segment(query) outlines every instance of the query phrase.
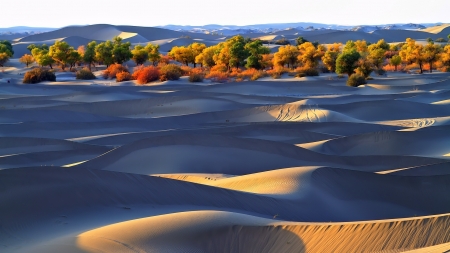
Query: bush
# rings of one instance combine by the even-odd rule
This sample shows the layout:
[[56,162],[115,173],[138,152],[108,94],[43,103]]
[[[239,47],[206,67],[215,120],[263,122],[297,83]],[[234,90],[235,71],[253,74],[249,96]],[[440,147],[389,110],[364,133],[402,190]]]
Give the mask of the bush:
[[116,74],[116,82],[120,82],[132,80],[132,75],[128,72],[121,72]]
[[207,76],[206,74],[206,78],[210,79],[214,82],[216,82],[223,83],[228,81],[229,77],[227,73],[216,71],[211,71]]
[[[313,68],[303,67],[298,67],[295,71],[296,73],[295,77],[312,76],[319,76],[319,71]],[[305,75],[302,75],[303,74]]]
[[173,80],[179,80],[179,79],[182,75],[183,71],[182,70],[178,65],[172,64],[168,64],[163,66],[160,68],[160,81]]
[[261,70],[258,70],[254,68],[250,68],[243,71],[238,74],[237,73],[237,77],[239,77],[243,79],[245,78],[249,79],[253,81],[263,77],[265,77],[269,75],[265,72]]
[[82,69],[78,71],[77,71],[76,75],[76,79],[83,80],[89,80],[96,79],[96,77],[89,69],[85,68]]
[[129,70],[127,68],[120,64],[111,64],[103,73],[103,77],[106,79],[112,79],[116,78],[117,73],[125,72],[129,72]]
[[357,74],[352,74],[347,81],[347,84],[348,86],[357,87],[361,85],[363,85],[367,83],[365,77],[363,75]]
[[[137,71],[138,72],[136,78],[138,84],[145,84],[154,81],[158,80],[159,76],[160,76],[160,72],[158,68],[153,66],[150,66],[139,69]],[[135,70],[135,73],[133,73],[132,78],[136,72]]]
[[192,74],[193,69],[191,67],[187,66],[182,66],[180,67],[182,74],[182,76],[190,76],[191,72]]
[[212,67],[211,67],[210,71],[213,72],[227,72],[228,70],[228,68],[224,65],[216,65]]
[[189,82],[203,82],[204,76],[202,74],[196,73],[191,73],[189,76]]
[[23,83],[30,83],[28,84],[38,83],[44,81],[52,81],[52,82],[56,81],[56,77],[54,73],[53,72],[43,68],[36,68],[34,69],[29,71],[25,73],[23,81]]
[[447,40],[443,38],[439,38],[434,41],[436,42],[447,42]]
[[300,72],[298,73],[296,73],[295,77],[299,78],[307,76],[306,75],[306,73]]

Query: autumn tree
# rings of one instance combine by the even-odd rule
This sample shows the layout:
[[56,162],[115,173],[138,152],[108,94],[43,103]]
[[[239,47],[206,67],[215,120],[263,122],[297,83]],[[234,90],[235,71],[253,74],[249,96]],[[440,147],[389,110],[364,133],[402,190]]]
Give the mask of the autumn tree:
[[401,57],[398,55],[394,55],[390,60],[390,64],[394,66],[395,67],[395,71],[397,71],[398,64],[399,65],[400,65],[402,61]]
[[112,52],[114,46],[112,42],[108,40],[97,45],[96,44],[95,51],[95,58],[100,62],[104,64],[108,67],[110,65],[114,63]]
[[262,59],[263,59],[263,55],[266,55],[270,53],[270,49],[267,47],[263,46],[262,41],[258,40],[255,40],[250,42],[245,45],[244,49],[248,51],[250,55],[247,59],[247,62],[246,67],[248,68],[252,68],[259,69],[263,68]]
[[67,42],[61,41],[56,41],[54,45],[50,46],[48,55],[53,58],[54,61],[59,63],[61,67],[61,68],[64,72],[66,66],[69,62],[72,64],[75,54],[72,52],[76,52],[73,47],[70,46]]
[[344,50],[342,54],[339,55],[336,61],[336,73],[341,74],[346,74],[350,77],[354,72],[357,67],[357,64],[360,57],[360,54],[353,48],[349,48],[351,49]]
[[133,56],[132,55],[132,59],[136,64],[137,65],[142,65],[147,61],[148,57],[148,53],[144,46],[140,45],[136,45],[132,51],[131,52]]
[[449,67],[450,67],[450,45],[446,45],[443,50],[441,54],[441,59],[440,59],[443,65]]
[[217,50],[217,48],[216,46],[212,46],[204,49],[200,54],[195,57],[195,61],[197,64],[201,64],[201,66],[212,67],[215,65],[214,56]]
[[95,54],[96,56],[95,49],[97,45],[96,41],[92,41],[90,42],[89,42],[86,48],[83,56],[83,60],[88,66],[90,72],[91,70],[91,65],[92,65],[96,62]]
[[9,61],[10,58],[9,54],[8,54],[5,52],[0,52],[0,67],[4,67],[4,64]]
[[156,66],[156,62],[158,62],[161,58],[159,50],[160,46],[158,45],[156,45],[149,43],[145,46],[145,50],[147,51],[148,56],[148,60],[155,66]]
[[194,64],[194,69],[196,66],[196,60],[195,60],[197,56],[201,54],[206,47],[206,45],[202,43],[199,43],[195,42],[188,46],[188,49],[189,47],[192,51],[192,52],[194,59],[192,63]]
[[123,39],[117,36],[113,38],[113,42],[112,57],[115,63],[120,64],[122,64],[127,61],[131,59],[133,55],[132,54],[130,49],[131,43],[129,42],[123,43]]
[[368,52],[368,46],[366,41],[364,40],[358,40],[354,42],[356,49],[357,52],[360,53]]
[[177,47],[179,46],[176,46],[172,48],[168,55],[173,58],[173,59],[186,65],[187,66],[191,63],[195,62],[195,59],[193,50],[191,48],[183,46]]
[[430,68],[428,72],[432,73],[433,63],[434,63],[439,60],[442,50],[441,46],[434,44],[434,42],[430,41],[423,49],[423,53],[424,61],[428,63]]
[[298,48],[296,46],[286,45],[287,46],[283,46],[279,47],[278,51],[274,55],[274,65],[279,66],[283,66],[287,65],[289,67],[287,68],[292,68],[296,65],[298,56],[299,54]]
[[274,64],[273,63],[274,55],[272,54],[264,54],[263,56],[262,54],[261,64],[263,69],[269,68],[273,69]]
[[316,48],[311,42],[304,42],[298,47],[299,49],[298,61],[302,63],[304,67],[311,68],[316,68],[320,59],[324,55],[326,50],[324,46],[320,45]]
[[402,60],[403,61],[409,64],[415,63],[419,65],[421,75],[423,72],[423,64],[424,64],[426,60],[424,56],[424,52],[423,47],[422,45],[416,43],[416,41],[410,38],[407,38],[406,42],[402,47],[399,53],[400,56]]
[[341,51],[342,44],[340,43],[333,43],[335,44],[328,45],[327,50],[324,54],[321,59],[323,63],[327,68],[329,71],[334,72],[336,71],[336,61]]
[[35,60],[32,55],[26,54],[22,56],[19,60],[19,62],[24,63],[22,64],[26,64],[27,69],[30,63],[31,64],[35,62]]

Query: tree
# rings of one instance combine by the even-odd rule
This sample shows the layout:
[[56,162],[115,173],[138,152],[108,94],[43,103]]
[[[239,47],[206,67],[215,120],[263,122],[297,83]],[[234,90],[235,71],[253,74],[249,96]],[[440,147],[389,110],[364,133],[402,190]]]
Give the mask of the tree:
[[298,48],[296,46],[286,45],[287,46],[283,46],[279,47],[278,52],[274,54],[274,65],[281,66],[287,65],[289,69],[289,67],[293,68],[297,62],[297,58],[299,54]]
[[9,41],[5,40],[1,40],[0,43],[0,52],[5,53],[7,53],[11,58],[14,54],[14,51],[12,45]]
[[372,44],[368,46],[368,50],[369,54],[368,53],[368,58],[378,70],[382,69],[382,66],[384,62],[385,58],[385,54],[390,48],[389,44],[386,43],[384,39],[380,39],[376,44]]
[[430,66],[429,72],[432,73],[433,63],[439,60],[442,50],[441,46],[434,44],[434,42],[429,42],[423,49],[423,55],[425,62],[429,63],[429,68]]
[[399,53],[400,56],[402,60],[403,61],[409,64],[416,63],[419,65],[421,75],[423,72],[423,65],[425,61],[424,54],[423,46],[419,44],[416,43],[415,40],[411,39],[412,38],[407,38],[406,42],[402,47]]
[[299,46],[303,44],[304,43],[309,42],[309,41],[305,39],[301,36],[300,36],[297,38],[296,39],[297,46]]
[[425,40],[429,43],[430,43],[434,42],[432,38],[428,38]]
[[95,48],[95,57],[98,61],[103,63],[104,64],[108,67],[112,64],[114,63],[112,52],[114,46],[111,41],[108,40],[108,41],[98,44]]
[[212,67],[215,65],[214,56],[217,49],[216,46],[210,46],[212,47],[208,47],[203,50],[202,53],[197,56],[196,55],[195,62],[197,63],[202,65],[200,66]]
[[443,50],[441,54],[441,59],[440,59],[443,65],[449,67],[450,67],[450,45],[446,45]]
[[357,40],[355,43],[356,51],[360,53],[367,52],[368,52],[368,46],[366,41],[364,40]]
[[304,42],[298,47],[299,49],[298,61],[302,63],[305,67],[310,68],[316,68],[318,64],[318,62],[325,53],[326,48],[320,44],[317,49],[311,42]]
[[343,52],[343,53],[339,55],[336,61],[336,71],[338,74],[342,74],[346,73],[350,77],[354,72],[357,67],[357,63],[360,57],[360,54],[355,50],[357,49],[348,49]]
[[145,48],[148,54],[148,58],[150,62],[151,61],[154,66],[156,66],[156,62],[158,62],[161,58],[159,50],[160,46],[158,45],[154,45],[150,43],[148,43]]
[[394,66],[395,67],[395,71],[397,71],[397,66],[401,64],[402,60],[400,56],[398,55],[394,55],[390,60],[390,64]]
[[271,50],[267,47],[263,46],[262,41],[258,40],[255,40],[250,42],[245,45],[244,49],[248,51],[250,55],[247,59],[247,62],[246,67],[248,68],[252,68],[259,69],[263,68],[262,59],[263,59],[263,55],[269,54]]
[[27,69],[30,63],[31,64],[35,62],[35,61],[32,55],[26,54],[22,56],[19,60],[19,62],[24,63],[22,64],[26,64]]
[[132,54],[130,49],[131,43],[129,42],[123,43],[123,39],[117,36],[113,38],[113,42],[112,57],[115,63],[122,64],[127,61],[131,59],[133,55]]
[[53,67],[51,66],[55,63],[54,62],[53,58],[49,55],[49,51],[46,49],[34,48],[31,53],[32,53],[32,55],[36,61],[40,66],[48,66],[52,69]]
[[273,61],[274,55],[272,54],[264,54],[263,56],[262,54],[261,64],[263,69],[269,68],[273,69]]
[[69,62],[72,63],[74,55],[71,53],[76,52],[73,47],[70,46],[67,42],[61,41],[56,41],[54,45],[50,46],[49,51],[48,53],[50,57],[52,57],[54,61],[59,63],[61,67],[61,68],[64,72],[66,66]]
[[132,59],[136,64],[137,65],[142,65],[147,61],[148,57],[148,53],[144,46],[138,45],[136,45],[132,51],[131,50],[133,57],[132,55]]
[[321,59],[323,63],[329,71],[334,72],[336,71],[336,61],[341,51],[342,45],[341,43],[335,43],[327,46],[327,50],[324,54]]
[[206,45],[202,43],[199,43],[195,42],[188,46],[192,51],[194,58],[193,64],[195,69],[197,61],[195,60],[197,56],[201,54],[206,47]]
[[67,59],[67,64],[69,64],[70,68],[69,67],[70,72],[75,65],[75,64],[79,62],[82,58],[78,51],[71,51],[68,56]]
[[49,50],[49,47],[45,44],[40,45],[30,44],[31,45],[27,46],[27,48],[30,52],[31,54],[31,51],[35,48],[46,50]]
[[0,67],[4,67],[4,64],[9,61],[10,55],[5,52],[0,52]]
[[177,61],[183,63],[187,66],[191,63],[195,62],[195,59],[193,50],[191,48],[183,46],[177,47],[179,46],[176,46],[172,48],[168,55]]
[[225,42],[229,45],[229,56],[230,54],[229,66],[233,66],[237,68],[240,66],[244,65],[245,60],[249,55],[248,51],[245,48],[245,38],[240,35],[236,36],[235,36]]
[[95,58],[96,52],[95,54],[95,49],[97,45],[96,41],[93,41],[89,42],[86,48],[83,56],[83,60],[88,66],[89,71],[93,71],[91,69],[91,65],[94,64],[95,60]]

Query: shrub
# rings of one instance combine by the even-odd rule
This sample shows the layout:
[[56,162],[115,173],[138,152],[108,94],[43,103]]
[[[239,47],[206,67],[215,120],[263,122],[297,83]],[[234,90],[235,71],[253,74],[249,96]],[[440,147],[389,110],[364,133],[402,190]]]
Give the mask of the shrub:
[[295,77],[299,78],[307,76],[306,75],[306,73],[300,72],[298,73],[296,73]]
[[181,66],[180,69],[181,67],[182,76],[190,76],[191,72],[192,74],[193,69],[191,67],[187,66]]
[[449,66],[445,66],[438,69],[438,70],[442,72],[450,72],[450,67]]
[[178,80],[182,75],[182,70],[178,65],[172,64],[168,64],[160,67],[160,81],[173,80]]
[[439,38],[434,41],[436,42],[447,42],[447,40],[443,38]]
[[53,72],[43,68],[36,68],[34,69],[29,71],[25,73],[23,81],[23,83],[38,83],[42,81],[56,81],[56,77],[54,73]]
[[318,70],[311,68],[307,69],[305,72],[306,76],[319,76],[319,74]]
[[119,72],[121,73],[117,73],[116,78],[116,82],[120,82],[132,80],[132,75],[128,72]]
[[206,78],[210,79],[214,82],[216,82],[223,83],[228,81],[229,77],[227,73],[216,71],[211,71],[207,76],[206,74]]
[[89,69],[85,68],[82,69],[78,71],[77,71],[76,75],[76,79],[83,80],[89,80],[96,79],[96,77]]
[[202,74],[198,73],[191,73],[189,76],[189,82],[203,82],[204,76]]
[[353,74],[348,78],[347,83],[348,86],[357,87],[359,86],[367,83],[365,77],[363,75],[359,74]]
[[111,64],[103,73],[103,77],[106,79],[112,79],[116,78],[117,73],[125,72],[129,72],[127,68],[120,64]]
[[211,67],[210,71],[213,72],[227,72],[228,70],[228,68],[224,65],[218,65]]
[[134,67],[133,72],[131,76],[131,80],[137,80],[138,77],[141,72],[144,68],[147,68],[143,65],[139,65],[139,66]]
[[[306,67],[297,67],[295,71],[296,75],[295,75],[296,77],[311,76],[319,76],[319,71],[317,69]],[[305,75],[301,76],[301,74],[302,73]]]
[[254,81],[255,80],[259,79],[259,78],[268,76],[269,75],[265,72],[261,70],[253,69],[255,68],[249,68],[251,69],[247,69],[238,74],[237,77],[244,78],[242,79],[246,78]]
[[158,68],[153,66],[148,66],[137,70],[137,75],[136,79],[138,84],[145,84],[154,81],[158,80],[159,76],[160,76],[160,72]]

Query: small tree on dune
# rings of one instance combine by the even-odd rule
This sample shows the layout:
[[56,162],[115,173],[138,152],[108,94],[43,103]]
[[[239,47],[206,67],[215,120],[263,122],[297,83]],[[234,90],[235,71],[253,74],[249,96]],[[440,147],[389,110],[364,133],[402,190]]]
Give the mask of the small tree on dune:
[[250,42],[245,45],[245,49],[249,51],[250,55],[247,60],[246,68],[252,68],[259,69],[263,68],[262,59],[263,61],[263,55],[266,55],[270,53],[270,49],[267,47],[263,46],[262,42],[260,40],[257,40]]
[[401,57],[398,55],[394,55],[390,60],[390,64],[394,66],[395,67],[395,71],[397,71],[398,64],[399,65],[400,65],[402,61]]
[[205,48],[206,50],[206,45],[202,43],[199,43],[195,42],[188,46],[192,51],[192,53],[194,57],[194,62],[193,60],[194,67],[195,69],[197,61],[195,60],[197,56],[201,54],[202,53]]
[[54,61],[59,63],[61,67],[61,68],[64,72],[66,66],[69,62],[72,63],[75,56],[76,55],[72,52],[76,52],[73,47],[70,46],[67,42],[61,41],[56,41],[54,45],[50,46],[48,55],[53,58]]
[[104,64],[108,67],[112,64],[114,63],[112,52],[114,46],[111,41],[106,41],[96,45],[95,50],[95,58],[100,62]]
[[407,38],[406,42],[402,47],[399,53],[400,56],[402,60],[403,61],[409,64],[415,63],[419,65],[420,70],[420,74],[424,73],[423,72],[423,64],[424,64],[426,60],[424,56],[424,52],[423,47],[422,45],[416,43],[415,40],[411,39],[412,38]]
[[432,73],[433,63],[434,63],[439,60],[442,50],[441,46],[434,44],[434,42],[429,42],[423,49],[424,60],[428,63],[429,63],[429,68],[430,66],[429,72]]
[[217,49],[216,46],[212,46],[204,49],[200,54],[196,56],[195,61],[196,63],[201,64],[202,68],[203,66],[208,67],[212,67],[215,65],[214,56]]
[[148,53],[144,46],[138,45],[136,45],[132,51],[131,49],[132,56],[133,54],[132,59],[136,64],[137,65],[142,65],[147,61],[148,57]]
[[357,67],[357,64],[360,57],[360,54],[354,49],[350,49],[343,52],[343,53],[339,55],[336,61],[336,73],[341,74],[346,74],[350,77],[354,72]]
[[130,49],[131,43],[129,42],[123,43],[123,39],[117,36],[113,38],[113,42],[112,57],[115,63],[122,64],[127,61],[131,59],[133,55],[132,54]]
[[26,64],[27,69],[30,63],[31,64],[35,62],[35,60],[32,55],[26,54],[22,56],[19,60],[19,62],[24,63],[22,64]]
[[278,66],[282,66],[287,65],[287,66],[292,68],[296,65],[297,61],[297,58],[299,54],[298,48],[296,46],[286,45],[287,46],[283,46],[279,47],[278,52],[274,54],[274,65]]
[[96,41],[93,41],[89,42],[86,48],[83,56],[83,60],[88,66],[89,71],[91,71],[91,64],[92,66],[95,62],[95,49],[97,45]]
[[158,45],[156,45],[149,43],[145,46],[145,50],[147,51],[148,55],[148,60],[152,62],[153,66],[156,66],[156,62],[160,61],[161,57],[159,50],[160,46]]

